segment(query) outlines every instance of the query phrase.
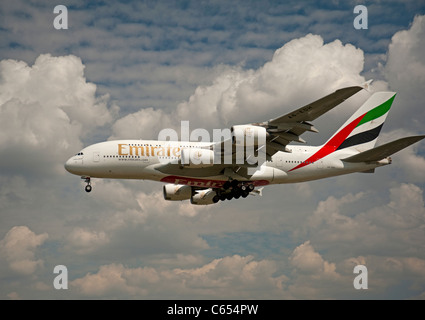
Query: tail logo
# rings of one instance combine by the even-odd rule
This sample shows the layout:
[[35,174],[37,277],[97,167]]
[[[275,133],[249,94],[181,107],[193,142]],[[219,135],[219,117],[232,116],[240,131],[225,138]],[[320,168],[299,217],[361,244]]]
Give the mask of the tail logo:
[[289,171],[292,171],[301,168],[317,161],[332,153],[337,150],[339,150],[356,145],[372,141],[377,138],[383,125],[383,123],[370,130],[364,131],[351,135],[353,130],[386,114],[389,110],[395,97],[395,93],[391,98],[380,105],[360,116],[348,124],[338,132],[320,149],[313,155]]

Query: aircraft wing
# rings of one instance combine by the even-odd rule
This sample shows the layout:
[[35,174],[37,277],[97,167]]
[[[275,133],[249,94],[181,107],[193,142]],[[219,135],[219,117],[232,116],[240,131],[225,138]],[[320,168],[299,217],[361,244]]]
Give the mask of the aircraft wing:
[[261,124],[260,125],[265,127],[270,136],[267,140],[267,154],[272,155],[278,151],[285,151],[285,146],[293,141],[305,143],[305,141],[300,137],[305,131],[318,132],[318,131],[311,123],[311,122],[332,109],[356,93],[364,88],[361,86],[353,86],[340,89],[324,97],[294,111]]
[[[360,86],[353,86],[340,89],[324,97],[302,107],[294,111],[271,120],[265,122],[253,123],[248,125],[261,127],[265,128],[267,133],[266,144],[266,156],[268,160],[273,155],[279,151],[290,152],[286,147],[290,142],[297,142],[306,143],[300,136],[307,131],[318,132],[311,122],[332,109],[350,97],[366,87],[371,81],[371,80]],[[221,142],[221,150],[224,150],[223,142]]]

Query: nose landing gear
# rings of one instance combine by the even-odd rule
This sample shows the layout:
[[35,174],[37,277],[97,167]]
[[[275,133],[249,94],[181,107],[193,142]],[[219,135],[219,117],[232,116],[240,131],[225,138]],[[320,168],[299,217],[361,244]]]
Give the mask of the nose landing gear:
[[84,179],[87,184],[85,187],[85,191],[88,193],[92,191],[91,181],[90,177],[81,177],[81,179]]

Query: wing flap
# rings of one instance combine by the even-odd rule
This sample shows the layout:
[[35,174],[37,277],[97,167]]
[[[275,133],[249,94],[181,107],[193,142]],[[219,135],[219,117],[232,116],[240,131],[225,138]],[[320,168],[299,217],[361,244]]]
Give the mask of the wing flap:
[[377,147],[360,153],[341,160],[347,162],[373,162],[381,160],[419,141],[425,138],[425,135],[421,135],[419,136],[413,136],[399,139]]

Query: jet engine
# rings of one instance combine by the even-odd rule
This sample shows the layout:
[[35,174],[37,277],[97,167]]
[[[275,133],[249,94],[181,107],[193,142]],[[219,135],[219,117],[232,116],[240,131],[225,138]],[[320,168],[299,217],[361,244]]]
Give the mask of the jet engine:
[[197,205],[207,205],[211,204],[216,203],[219,201],[219,197],[217,196],[216,192],[211,189],[206,189],[204,190],[198,190],[191,198],[191,203]]
[[164,198],[165,200],[178,201],[190,199],[192,195],[192,187],[185,185],[167,184],[163,186],[163,190]]
[[266,143],[266,137],[269,135],[264,127],[247,125],[238,125],[231,127],[232,139],[233,144],[247,146],[257,146],[262,145]]
[[214,151],[207,149],[194,149],[186,148],[181,151],[181,164],[186,167],[193,168],[202,168],[209,167],[213,166],[214,162]]

